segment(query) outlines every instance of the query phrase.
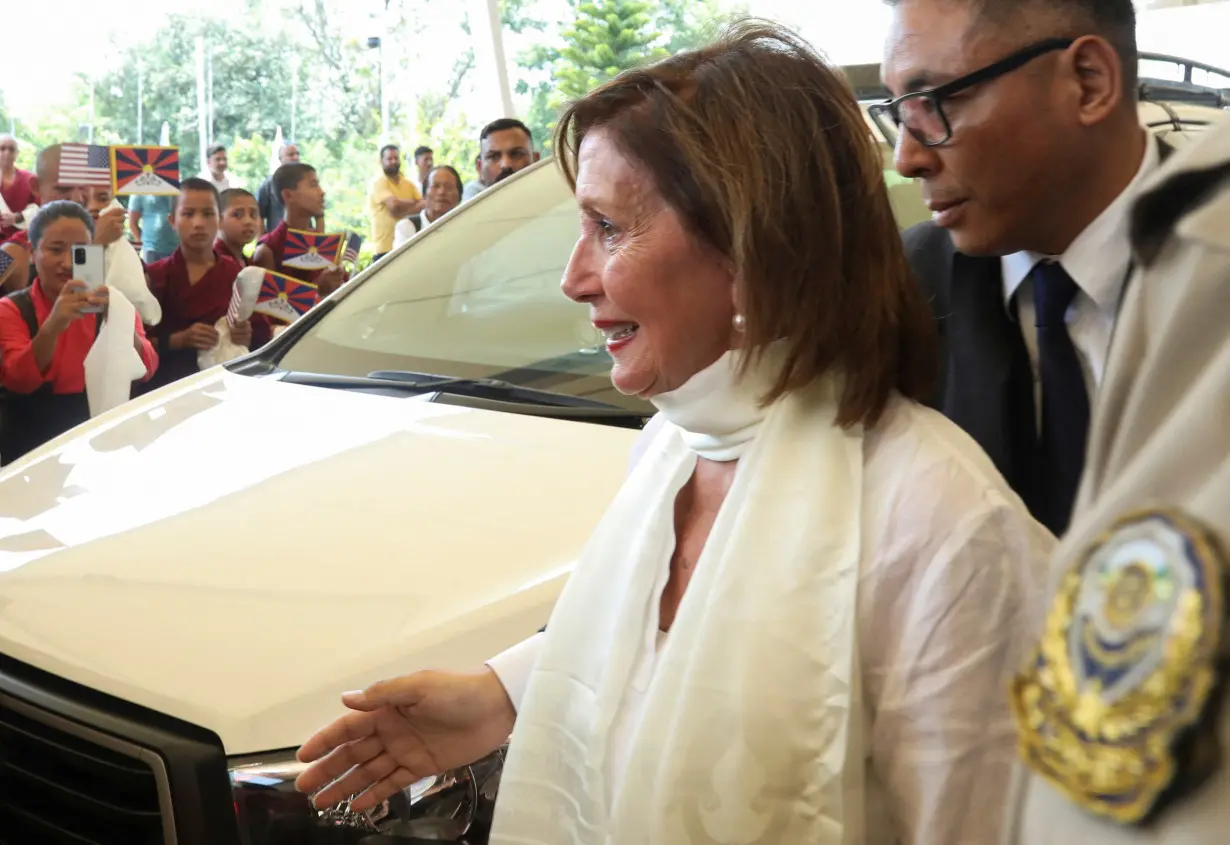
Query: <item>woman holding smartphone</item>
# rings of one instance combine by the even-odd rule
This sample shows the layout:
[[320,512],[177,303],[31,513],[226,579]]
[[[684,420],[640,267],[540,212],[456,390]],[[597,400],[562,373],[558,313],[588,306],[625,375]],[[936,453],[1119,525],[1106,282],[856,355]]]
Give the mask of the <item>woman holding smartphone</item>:
[[[84,361],[107,314],[108,292],[105,286],[90,287],[74,277],[74,248],[91,243],[94,229],[92,217],[82,206],[67,200],[45,204],[29,225],[28,233],[37,276],[31,286],[0,299],[0,412],[0,463],[9,463],[89,418]],[[154,374],[159,361],[138,317],[134,324],[133,344],[145,365],[145,380]]]

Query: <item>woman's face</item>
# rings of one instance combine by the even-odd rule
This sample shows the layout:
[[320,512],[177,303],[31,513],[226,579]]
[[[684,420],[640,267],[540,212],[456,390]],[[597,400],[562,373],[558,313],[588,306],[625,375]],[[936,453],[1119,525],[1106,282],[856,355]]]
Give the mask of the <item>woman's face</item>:
[[84,223],[76,218],[66,217],[51,222],[44,230],[42,237],[34,251],[34,260],[40,284],[48,297],[54,300],[59,294],[64,285],[73,278],[72,246],[92,243],[91,235]]
[[645,169],[620,151],[607,131],[597,130],[588,133],[579,150],[576,197],[581,213],[581,235],[563,276],[562,289],[570,299],[590,305],[591,322],[607,338],[607,348],[613,360],[612,382],[620,392],[645,398],[677,388],[736,344],[732,323],[735,312],[734,274],[730,261],[687,231],[679,214],[665,203]]
[[441,168],[433,171],[428,178],[426,204],[432,215],[433,219],[442,216],[455,208],[460,203],[461,193],[461,187],[456,178],[450,170]]

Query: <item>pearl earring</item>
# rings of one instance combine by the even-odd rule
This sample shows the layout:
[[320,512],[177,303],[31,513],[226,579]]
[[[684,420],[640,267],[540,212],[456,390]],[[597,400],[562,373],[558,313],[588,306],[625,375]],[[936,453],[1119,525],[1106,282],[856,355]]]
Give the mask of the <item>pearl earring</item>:
[[743,333],[746,327],[746,317],[741,313],[736,313],[733,318],[732,323],[733,327],[736,332]]

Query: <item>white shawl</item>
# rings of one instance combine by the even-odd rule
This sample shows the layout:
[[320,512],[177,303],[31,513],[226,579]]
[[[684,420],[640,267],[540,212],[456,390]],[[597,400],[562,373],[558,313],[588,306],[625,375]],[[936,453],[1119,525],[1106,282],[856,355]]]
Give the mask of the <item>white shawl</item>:
[[[862,495],[862,430],[836,428],[834,390],[827,384],[787,397],[763,411],[754,404],[773,374],[764,372],[716,392],[685,384],[697,397],[662,410],[670,420],[687,420],[690,431],[668,421],[599,524],[550,619],[543,648],[522,703],[502,780],[491,839],[492,843],[698,845],[709,842],[850,845],[862,842],[865,762],[855,631]],[[652,647],[660,586],[673,546],[674,500],[695,469],[696,449],[715,451],[747,441],[731,487],[711,532],[647,689],[643,720],[632,728],[627,770],[610,784],[612,727],[620,717],[638,653]],[[705,387],[735,370],[730,353],[697,379]],[[716,404],[729,406],[715,416],[706,410]]]

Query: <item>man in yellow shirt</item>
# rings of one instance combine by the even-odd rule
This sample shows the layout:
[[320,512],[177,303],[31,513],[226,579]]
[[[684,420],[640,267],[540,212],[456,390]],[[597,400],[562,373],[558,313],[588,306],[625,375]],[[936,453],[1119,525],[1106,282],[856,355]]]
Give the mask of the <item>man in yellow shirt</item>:
[[393,248],[395,226],[398,221],[423,209],[422,195],[419,188],[412,180],[404,178],[401,172],[401,159],[399,146],[389,144],[380,150],[383,173],[370,182],[368,193],[369,212],[371,216],[371,238],[376,262]]

